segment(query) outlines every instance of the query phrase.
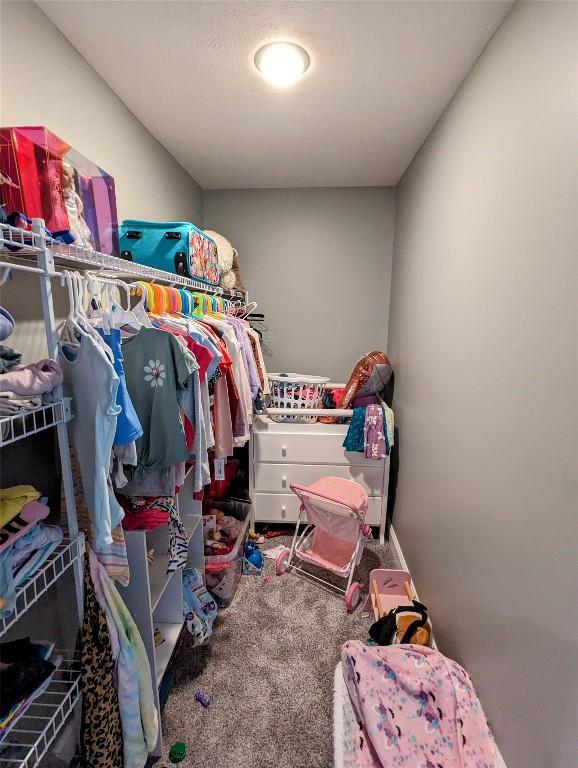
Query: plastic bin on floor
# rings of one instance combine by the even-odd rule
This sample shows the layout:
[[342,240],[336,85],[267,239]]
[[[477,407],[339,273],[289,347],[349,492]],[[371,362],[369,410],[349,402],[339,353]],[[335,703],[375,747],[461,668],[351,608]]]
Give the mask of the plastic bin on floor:
[[227,607],[233,601],[242,573],[242,566],[247,535],[250,520],[251,504],[236,500],[210,501],[210,508],[223,511],[225,515],[232,516],[244,523],[232,551],[223,555],[205,556],[205,571],[207,588],[215,599],[219,607]]

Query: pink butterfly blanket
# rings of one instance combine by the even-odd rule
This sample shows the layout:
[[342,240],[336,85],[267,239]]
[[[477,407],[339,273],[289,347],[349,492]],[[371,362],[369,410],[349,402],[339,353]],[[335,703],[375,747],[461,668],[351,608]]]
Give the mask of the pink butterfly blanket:
[[356,743],[357,766],[364,768],[492,768],[496,766],[494,744],[484,713],[470,678],[463,668],[434,649],[416,645],[368,646],[359,641],[348,641],[342,648],[343,673],[360,728]]

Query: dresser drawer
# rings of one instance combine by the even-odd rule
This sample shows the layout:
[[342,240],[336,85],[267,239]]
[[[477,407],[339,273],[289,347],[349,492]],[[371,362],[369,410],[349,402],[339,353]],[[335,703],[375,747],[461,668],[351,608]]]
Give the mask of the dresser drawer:
[[[295,523],[298,517],[300,502],[295,494],[263,493],[255,492],[254,498],[255,522]],[[381,513],[382,503],[381,498],[374,497],[369,499],[368,509],[365,521],[371,525],[379,525],[381,520]]]
[[381,496],[383,489],[383,480],[384,470],[383,463],[374,461],[372,465],[356,466],[340,465],[259,463],[255,465],[254,485],[255,491],[260,492],[289,493],[291,483],[298,483],[308,485],[325,476],[333,476],[353,480],[358,483],[365,489],[369,496]]
[[342,446],[343,435],[326,433],[312,434],[286,433],[269,433],[255,432],[254,437],[254,458],[257,463],[266,462],[316,464],[347,465],[359,466],[368,465],[379,465],[375,460],[365,458],[364,454],[357,452],[346,452]]

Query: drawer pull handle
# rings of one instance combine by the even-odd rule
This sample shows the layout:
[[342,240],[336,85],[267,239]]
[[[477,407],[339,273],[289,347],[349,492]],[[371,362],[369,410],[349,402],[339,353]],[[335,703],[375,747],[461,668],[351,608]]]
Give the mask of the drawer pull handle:
[[285,488],[287,484],[287,478],[288,477],[284,476],[280,479],[282,479],[282,487]]
[[285,457],[287,454],[287,447],[286,445],[282,445],[281,452],[282,452],[282,456]]
[[284,518],[286,517],[286,507],[284,504],[281,508],[281,517]]

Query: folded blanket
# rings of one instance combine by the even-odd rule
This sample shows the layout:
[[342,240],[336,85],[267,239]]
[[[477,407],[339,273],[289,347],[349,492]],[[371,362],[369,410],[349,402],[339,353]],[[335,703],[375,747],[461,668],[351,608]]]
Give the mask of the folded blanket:
[[61,368],[58,362],[50,359],[46,359],[29,365],[15,365],[0,376],[0,391],[10,391],[18,395],[36,395],[51,391],[55,386],[62,384],[63,376]]
[[10,391],[0,391],[0,417],[5,417],[20,414],[26,411],[38,408],[42,405],[42,398],[39,396],[27,396],[17,395]]
[[420,768],[496,768],[494,745],[485,716],[470,678],[463,668],[434,649],[416,645],[367,646],[359,641],[348,641],[342,648],[343,673],[360,728],[356,741],[356,765],[365,768],[407,768],[411,765]]

